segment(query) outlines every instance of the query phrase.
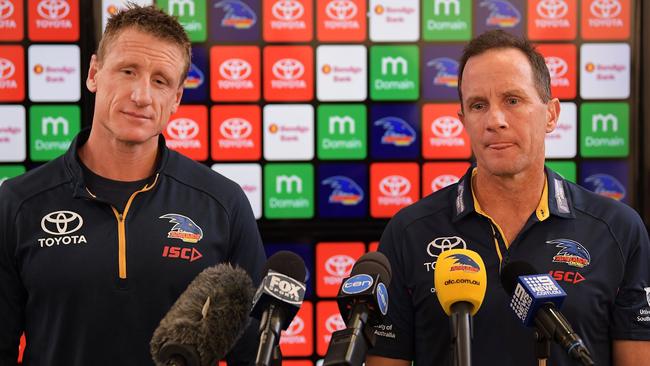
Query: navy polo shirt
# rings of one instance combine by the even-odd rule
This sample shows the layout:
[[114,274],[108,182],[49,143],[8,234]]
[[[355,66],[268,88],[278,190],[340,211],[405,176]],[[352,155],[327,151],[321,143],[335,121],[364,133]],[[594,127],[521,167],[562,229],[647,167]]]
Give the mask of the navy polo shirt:
[[[650,245],[647,231],[641,219],[633,209],[614,200],[597,195],[565,180],[549,169],[543,195],[537,208],[512,243],[506,243],[499,227],[480,208],[474,199],[471,186],[472,167],[459,182],[439,191],[400,211],[388,224],[381,238],[379,250],[387,256],[392,266],[393,277],[389,289],[389,310],[384,322],[376,327],[377,345],[369,353],[380,356],[414,361],[416,365],[451,365],[450,321],[436,298],[433,275],[436,261],[442,251],[457,248],[466,248],[477,252],[483,259],[487,272],[487,290],[482,306],[474,318],[472,357],[475,365],[536,365],[533,328],[524,327],[509,308],[509,299],[499,280],[499,269],[510,261],[526,261],[542,273],[550,273],[568,294],[561,310],[590,350],[597,365],[611,365],[611,343],[613,339],[650,340]],[[552,344],[548,363],[553,366],[574,364],[559,346]]]

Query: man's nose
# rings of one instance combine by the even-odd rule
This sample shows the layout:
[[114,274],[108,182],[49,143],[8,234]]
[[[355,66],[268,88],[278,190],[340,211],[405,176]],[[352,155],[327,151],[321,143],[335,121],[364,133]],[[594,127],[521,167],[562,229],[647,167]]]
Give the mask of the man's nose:
[[487,128],[491,130],[504,129],[508,127],[508,123],[504,111],[500,108],[491,106],[487,116],[488,120],[487,124]]
[[141,77],[135,84],[131,96],[131,100],[139,107],[150,105],[152,103],[151,90],[151,86],[149,81]]

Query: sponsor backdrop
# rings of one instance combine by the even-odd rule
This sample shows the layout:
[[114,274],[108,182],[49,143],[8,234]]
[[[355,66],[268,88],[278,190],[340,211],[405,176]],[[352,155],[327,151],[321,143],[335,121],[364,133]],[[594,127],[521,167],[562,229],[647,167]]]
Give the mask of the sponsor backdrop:
[[[486,30],[500,28],[537,42],[551,73],[553,95],[561,99],[562,112],[557,130],[546,137],[548,165],[567,178],[595,192],[640,208],[638,187],[640,154],[637,79],[639,64],[634,14],[640,14],[641,2],[630,0],[161,0],[154,2],[181,21],[193,43],[193,57],[182,106],[163,129],[168,146],[240,183],[259,221],[268,254],[285,248],[301,254],[308,266],[308,300],[282,339],[283,354],[296,365],[310,365],[323,357],[332,332],[344,326],[333,300],[342,279],[348,275],[355,260],[368,250],[374,250],[386,220],[402,208],[458,180],[472,162],[467,134],[457,117],[458,58],[466,41]],[[75,134],[90,123],[92,100],[84,85],[89,59],[108,16],[124,5],[120,0],[84,2],[77,0],[0,0],[0,182],[63,154]]]

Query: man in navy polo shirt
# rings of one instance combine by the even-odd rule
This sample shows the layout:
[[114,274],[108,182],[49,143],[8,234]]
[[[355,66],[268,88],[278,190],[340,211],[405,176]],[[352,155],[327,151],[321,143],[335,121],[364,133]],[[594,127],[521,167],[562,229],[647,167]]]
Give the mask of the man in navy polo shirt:
[[[443,251],[455,248],[467,248],[479,253],[486,265],[488,285],[482,307],[474,318],[472,354],[475,365],[536,365],[533,329],[523,327],[509,308],[509,300],[499,281],[499,270],[510,261],[526,261],[542,273],[551,273],[567,293],[562,311],[589,348],[597,365],[650,365],[650,285],[650,246],[645,226],[634,210],[616,201],[599,196],[565,180],[544,166],[544,136],[555,129],[561,104],[550,95],[550,77],[543,58],[527,41],[500,31],[491,31],[481,35],[467,45],[461,60],[458,88],[461,102],[460,118],[469,134],[476,163],[459,182],[429,196],[398,213],[389,223],[381,239],[379,250],[389,257],[393,272],[388,315],[376,332],[377,344],[366,360],[369,366],[407,366],[412,360],[417,365],[449,365],[451,361],[449,321],[436,298],[433,274],[437,258]],[[552,344],[549,365],[575,365],[560,347]]]

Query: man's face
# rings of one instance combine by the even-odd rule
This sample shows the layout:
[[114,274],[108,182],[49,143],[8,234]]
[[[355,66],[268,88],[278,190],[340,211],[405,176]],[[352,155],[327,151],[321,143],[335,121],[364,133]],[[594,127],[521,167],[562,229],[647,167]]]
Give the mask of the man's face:
[[461,88],[463,99],[463,111],[458,114],[470,137],[472,149],[477,160],[478,167],[495,176],[511,176],[543,167],[545,134],[554,130],[559,112],[559,101],[554,99],[547,103],[543,103],[535,87],[532,68],[526,56],[517,49],[508,48],[491,50],[469,59],[463,72]]
[[183,56],[181,47],[133,28],[128,28],[121,31],[108,46],[103,59],[92,58],[87,82],[88,89],[96,94],[94,118],[93,119],[94,128],[104,128],[107,135],[121,142],[129,144],[140,144],[148,141],[160,134],[171,114],[177,110],[183,91],[182,80]]

